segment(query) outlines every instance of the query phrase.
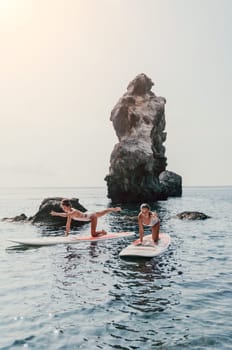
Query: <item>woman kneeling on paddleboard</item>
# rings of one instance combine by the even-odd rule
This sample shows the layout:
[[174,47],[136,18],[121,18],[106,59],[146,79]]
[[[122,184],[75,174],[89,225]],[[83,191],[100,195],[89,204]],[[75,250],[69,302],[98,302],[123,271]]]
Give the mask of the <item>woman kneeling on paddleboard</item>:
[[98,219],[100,217],[111,212],[116,212],[121,211],[120,207],[113,208],[109,208],[102,211],[90,213],[88,212],[84,212],[84,213],[72,207],[69,199],[63,199],[61,202],[61,208],[62,208],[64,212],[62,213],[53,211],[52,210],[50,214],[53,216],[67,217],[66,228],[66,230],[65,235],[68,236],[69,234],[72,219],[79,221],[84,221],[91,222],[91,233],[92,237],[96,237],[108,234],[105,230],[97,231],[96,231]]
[[139,232],[141,244],[143,242],[144,228],[143,226],[147,226],[151,227],[152,233],[152,238],[155,243],[157,243],[159,239],[160,221],[160,220],[156,212],[152,212],[150,206],[145,203],[140,206],[140,212],[138,216]]

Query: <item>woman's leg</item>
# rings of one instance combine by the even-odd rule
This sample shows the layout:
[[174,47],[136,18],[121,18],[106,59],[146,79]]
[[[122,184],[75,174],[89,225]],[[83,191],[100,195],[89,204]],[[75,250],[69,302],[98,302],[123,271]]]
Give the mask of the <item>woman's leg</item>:
[[96,212],[96,214],[98,218],[107,214],[111,212],[114,212],[121,211],[121,208],[120,207],[117,207],[113,208],[108,208],[102,211]]
[[98,218],[103,216],[107,214],[107,213],[121,211],[121,208],[117,207],[115,208],[109,208],[102,211],[97,212],[91,215],[91,234],[94,238],[95,237],[103,235],[105,235],[108,233],[104,230],[98,231],[96,231],[97,227]]
[[157,243],[159,239],[160,223],[159,221],[157,224],[152,227],[152,238],[155,243]]
[[96,231],[98,219],[97,213],[95,213],[91,215],[91,233],[92,237],[96,237],[104,235],[108,234],[107,233],[107,232],[103,230],[101,231]]

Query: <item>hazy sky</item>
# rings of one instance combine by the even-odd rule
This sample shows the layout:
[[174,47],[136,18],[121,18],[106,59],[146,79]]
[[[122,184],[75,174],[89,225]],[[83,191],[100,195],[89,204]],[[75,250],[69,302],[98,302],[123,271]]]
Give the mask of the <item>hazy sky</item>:
[[113,127],[109,119],[111,110],[125,91],[128,84],[139,73],[146,73],[155,83],[153,90],[157,95],[166,97],[166,130],[168,135],[166,143],[167,169],[182,175],[184,185],[232,185],[232,164],[231,160],[232,142],[231,88],[232,80],[232,1],[228,0],[0,0],[0,126],[0,186],[85,186],[106,185],[104,178],[108,172],[110,155],[117,140]]

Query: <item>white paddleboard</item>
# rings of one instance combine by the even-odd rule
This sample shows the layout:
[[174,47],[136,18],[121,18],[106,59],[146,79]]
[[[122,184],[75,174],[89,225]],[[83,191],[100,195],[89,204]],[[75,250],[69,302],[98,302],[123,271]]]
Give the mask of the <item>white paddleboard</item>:
[[65,236],[34,238],[19,238],[9,239],[9,241],[20,244],[30,246],[49,246],[61,244],[76,244],[82,242],[91,241],[91,242],[95,241],[99,241],[111,239],[116,239],[124,237],[128,237],[133,235],[136,233],[134,232],[110,232],[105,235],[97,237],[87,236],[78,236],[70,235],[66,237]]
[[160,233],[159,235],[159,239],[158,244],[154,244],[152,239],[152,235],[150,235],[144,236],[142,246],[140,243],[140,239],[138,239],[128,246],[122,250],[119,254],[119,256],[124,257],[145,257],[150,258],[158,256],[165,252],[168,248],[169,244],[170,246],[171,239],[169,235],[165,233]]

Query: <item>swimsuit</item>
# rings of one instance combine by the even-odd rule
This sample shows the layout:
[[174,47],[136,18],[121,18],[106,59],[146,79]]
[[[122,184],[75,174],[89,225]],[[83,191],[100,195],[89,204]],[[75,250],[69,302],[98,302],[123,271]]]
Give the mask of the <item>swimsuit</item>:
[[157,217],[153,217],[152,215],[150,218],[150,223],[148,224],[143,223],[144,226],[147,226],[152,227],[156,225],[156,224],[160,222],[159,218]]
[[91,217],[93,214],[94,213],[85,212],[82,217],[73,217],[74,220],[79,221],[84,221],[88,222],[91,221]]

